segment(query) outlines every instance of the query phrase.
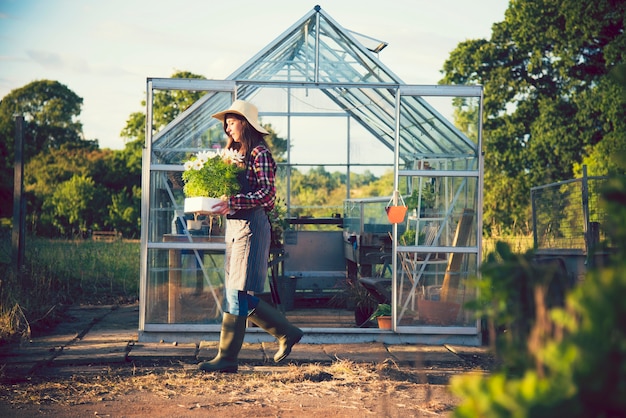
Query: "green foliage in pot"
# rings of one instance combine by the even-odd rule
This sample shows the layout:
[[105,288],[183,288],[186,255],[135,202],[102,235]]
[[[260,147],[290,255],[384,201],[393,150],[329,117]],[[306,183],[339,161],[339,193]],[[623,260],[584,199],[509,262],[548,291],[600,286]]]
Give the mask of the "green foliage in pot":
[[186,197],[204,197],[219,198],[223,196],[230,196],[235,194],[241,189],[237,179],[237,174],[243,170],[243,157],[235,151],[229,150],[223,150],[219,152],[205,151],[199,152],[184,163],[185,172],[181,175],[185,183],[183,191]]
[[375,320],[377,317],[382,316],[391,316],[392,312],[391,311],[391,306],[388,304],[378,304],[377,308],[371,316],[370,315],[370,320]]

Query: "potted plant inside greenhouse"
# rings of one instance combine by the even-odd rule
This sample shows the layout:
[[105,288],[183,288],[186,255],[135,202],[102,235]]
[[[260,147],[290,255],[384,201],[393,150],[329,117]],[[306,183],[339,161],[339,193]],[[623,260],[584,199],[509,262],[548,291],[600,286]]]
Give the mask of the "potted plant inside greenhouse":
[[370,317],[370,321],[376,319],[378,323],[378,327],[381,329],[392,329],[391,318],[392,313],[391,310],[391,306],[388,304],[378,304],[378,307]]

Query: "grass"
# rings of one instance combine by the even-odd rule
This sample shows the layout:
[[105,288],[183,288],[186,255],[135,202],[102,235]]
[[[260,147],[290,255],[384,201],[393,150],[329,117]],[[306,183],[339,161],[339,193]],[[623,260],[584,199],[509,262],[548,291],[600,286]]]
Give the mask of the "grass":
[[64,306],[80,303],[85,304],[109,304],[137,300],[139,292],[139,255],[140,245],[138,241],[99,242],[84,240],[55,240],[27,237],[24,266],[16,272],[11,263],[11,246],[9,234],[4,232],[0,244],[0,317],[0,341],[19,335],[25,337],[35,327],[45,327],[55,322],[55,318],[61,313]]

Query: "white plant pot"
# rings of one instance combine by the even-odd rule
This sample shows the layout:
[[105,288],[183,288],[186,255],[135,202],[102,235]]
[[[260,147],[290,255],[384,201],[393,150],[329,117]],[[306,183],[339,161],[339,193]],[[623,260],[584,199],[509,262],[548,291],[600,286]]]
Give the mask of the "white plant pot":
[[213,206],[222,201],[218,198],[200,197],[193,197],[189,198],[185,198],[184,203],[184,213],[194,213],[198,212],[213,213]]
[[191,231],[192,230],[196,231],[202,229],[202,221],[187,220],[187,229]]

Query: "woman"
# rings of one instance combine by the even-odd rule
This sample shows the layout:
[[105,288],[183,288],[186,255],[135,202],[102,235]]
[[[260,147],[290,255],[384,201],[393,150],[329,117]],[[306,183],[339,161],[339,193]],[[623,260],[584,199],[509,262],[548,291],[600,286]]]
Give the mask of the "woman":
[[245,168],[238,179],[242,189],[237,195],[230,196],[212,208],[215,213],[226,215],[225,289],[228,308],[223,317],[218,354],[214,359],[200,363],[199,368],[205,371],[237,372],[238,367],[237,358],[244,339],[247,319],[277,338],[280,347],[273,360],[279,362],[288,356],[292,348],[303,337],[303,331],[290,324],[284,315],[252,294],[263,291],[267,276],[268,260],[271,237],[271,229],[267,213],[273,209],[275,200],[275,182],[276,164],[264,139],[268,133],[258,122],[258,112],[256,106],[241,100],[236,100],[230,108],[211,116],[221,121],[228,138],[226,147],[237,151],[244,156]]

